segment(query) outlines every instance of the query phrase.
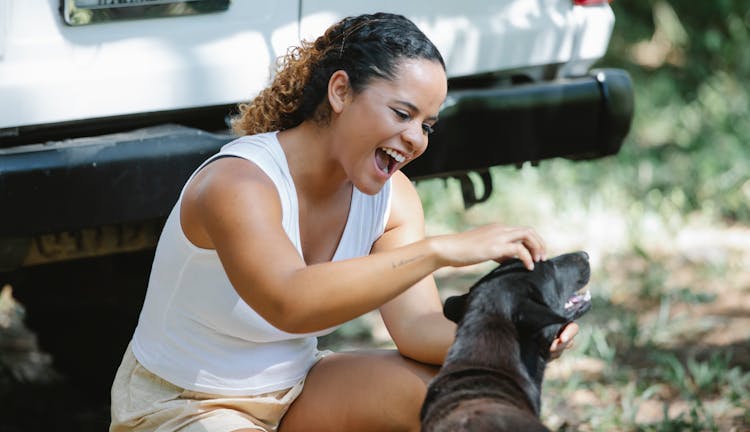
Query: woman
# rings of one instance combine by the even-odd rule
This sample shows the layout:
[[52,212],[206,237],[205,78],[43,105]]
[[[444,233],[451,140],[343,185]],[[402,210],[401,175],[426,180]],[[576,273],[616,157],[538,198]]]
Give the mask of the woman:
[[[425,238],[422,207],[414,187],[399,169],[423,153],[447,91],[445,67],[439,52],[414,24],[402,16],[383,13],[346,18],[331,27],[313,43],[304,43],[285,57],[271,85],[249,104],[242,104],[234,126],[242,135],[201,166],[188,181],[162,232],[139,322],[112,387],[112,430],[203,430],[360,431],[419,430],[418,414],[428,379],[437,371],[453,339],[455,326],[444,317],[432,273],[442,266],[461,266],[518,256],[530,268],[546,253],[542,239],[532,229],[490,225],[457,234]],[[398,351],[318,353],[315,337],[333,331],[337,325],[378,308]],[[573,323],[551,347],[557,356],[578,329]]]

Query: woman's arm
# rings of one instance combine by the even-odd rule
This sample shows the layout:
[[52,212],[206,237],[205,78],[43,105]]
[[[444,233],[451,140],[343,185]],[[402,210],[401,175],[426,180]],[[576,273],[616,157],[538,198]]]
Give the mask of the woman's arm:
[[224,158],[209,164],[190,183],[183,198],[183,229],[190,240],[198,246],[215,249],[231,282],[241,298],[273,325],[288,332],[299,333],[315,331],[340,324],[383,305],[442,266],[459,266],[517,255],[532,265],[532,256],[542,254],[544,250],[541,240],[532,230],[490,226],[458,234],[424,239],[392,249],[382,250],[365,257],[307,266],[281,227],[281,208],[276,188],[257,166],[248,161],[234,158]]
[[[433,275],[429,275],[379,309],[384,322],[400,353],[405,356],[424,363],[435,364],[442,364],[449,348],[454,340],[456,325],[443,316],[442,305]],[[404,175],[393,175],[393,197],[390,217],[386,231],[374,245],[373,252],[396,248],[424,238],[424,218],[421,202],[411,182]],[[567,347],[579,329],[576,323],[570,323],[553,342],[551,346],[551,358],[558,358]]]
[[[432,273],[380,308],[380,312],[384,322],[400,353],[405,356],[424,363],[441,364],[454,338],[456,325],[443,316],[441,301]],[[425,238],[423,210],[419,196],[410,181],[399,172],[393,175],[391,212],[385,232],[372,248],[374,253],[396,248]]]

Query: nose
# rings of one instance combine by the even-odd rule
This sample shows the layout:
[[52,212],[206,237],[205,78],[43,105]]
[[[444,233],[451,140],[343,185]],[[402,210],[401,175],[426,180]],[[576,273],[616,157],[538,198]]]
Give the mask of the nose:
[[428,136],[423,132],[422,123],[414,121],[410,123],[408,127],[402,132],[402,138],[409,148],[413,156],[416,157],[422,154],[426,149],[428,141]]

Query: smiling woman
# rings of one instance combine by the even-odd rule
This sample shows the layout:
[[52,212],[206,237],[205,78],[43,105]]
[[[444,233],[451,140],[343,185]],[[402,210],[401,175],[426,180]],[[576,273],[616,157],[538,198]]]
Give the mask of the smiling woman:
[[[241,135],[203,163],[189,179],[164,226],[154,259],[140,320],[112,386],[112,430],[219,430],[346,431],[419,430],[419,409],[429,380],[435,374],[454,338],[455,325],[444,317],[432,273],[443,266],[459,266],[518,257],[528,269],[545,256],[544,242],[534,230],[493,224],[456,234],[425,239],[422,207],[415,189],[400,169],[423,153],[447,90],[445,66],[438,50],[412,22],[400,15],[381,13],[347,18],[333,25],[318,39],[291,50],[282,61],[273,82],[250,103],[242,104],[234,126]],[[317,351],[317,339],[345,322],[378,308],[398,350],[381,352],[333,353]],[[571,338],[577,328],[572,325],[564,337]],[[552,348],[561,351],[565,345],[555,341]]]
[[346,71],[337,71],[331,76],[329,101],[331,122],[328,126],[330,130],[335,131],[331,153],[339,162],[348,178],[360,191],[369,194],[376,194],[392,175],[408,163],[423,154],[427,147],[428,133],[436,121],[438,112],[447,92],[446,77],[442,65],[434,61],[405,59],[397,67],[397,76],[392,79],[374,78],[367,87],[356,93],[352,91]]

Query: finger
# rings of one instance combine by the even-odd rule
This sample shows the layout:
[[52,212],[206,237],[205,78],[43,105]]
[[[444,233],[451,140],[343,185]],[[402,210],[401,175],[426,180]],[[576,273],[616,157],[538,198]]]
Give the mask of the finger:
[[553,339],[552,346],[560,350],[567,349],[567,347],[572,346],[573,340],[577,333],[579,328],[577,324],[573,322],[571,322],[561,329],[556,337]]
[[525,264],[526,268],[530,271],[534,269],[534,264],[535,260],[534,259],[531,252],[521,243],[515,243],[516,252],[515,255]]
[[533,257],[534,261],[542,261],[546,253],[546,247],[544,242],[540,235],[534,230],[530,228],[518,228],[515,234],[518,236],[517,240],[519,241],[529,250]]
[[493,260],[501,264],[507,260],[513,258],[521,260],[525,267],[529,270],[533,270],[534,262],[530,253],[521,243],[505,243],[500,249],[493,251],[496,256]]
[[556,359],[560,357],[563,351],[560,347],[559,341],[556,339],[554,339],[550,349],[550,358],[552,359]]
[[530,235],[529,239],[532,240],[527,246],[533,254],[535,261],[543,261],[546,257],[546,246],[544,241],[540,235],[534,230],[530,230]]
[[561,342],[566,343],[572,340],[577,334],[579,330],[578,323],[572,322],[563,327],[558,336]]
[[559,339],[554,339],[551,345],[550,350],[550,358],[555,359],[560,358],[564,351],[566,351],[574,346],[573,341],[565,343],[560,342]]

